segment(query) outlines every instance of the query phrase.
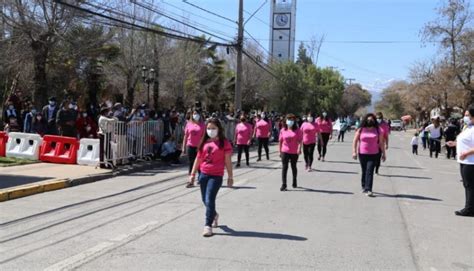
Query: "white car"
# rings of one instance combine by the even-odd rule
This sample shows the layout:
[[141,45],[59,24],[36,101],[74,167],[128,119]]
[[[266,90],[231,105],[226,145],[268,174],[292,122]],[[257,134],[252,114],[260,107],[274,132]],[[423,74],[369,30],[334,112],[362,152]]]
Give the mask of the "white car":
[[393,130],[400,131],[402,128],[402,124],[401,120],[392,120],[391,123],[390,128],[391,126],[391,130]]

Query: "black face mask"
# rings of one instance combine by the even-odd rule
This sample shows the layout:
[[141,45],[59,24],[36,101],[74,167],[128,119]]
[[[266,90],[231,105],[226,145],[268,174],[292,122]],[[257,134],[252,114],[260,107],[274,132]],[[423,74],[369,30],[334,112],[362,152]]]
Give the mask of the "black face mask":
[[373,120],[368,120],[367,122],[367,126],[370,127],[374,127],[375,123],[375,121]]

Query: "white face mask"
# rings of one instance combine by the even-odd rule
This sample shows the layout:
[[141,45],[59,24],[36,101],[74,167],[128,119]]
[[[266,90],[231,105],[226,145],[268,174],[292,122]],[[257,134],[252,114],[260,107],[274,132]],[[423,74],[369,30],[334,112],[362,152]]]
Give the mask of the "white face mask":
[[68,106],[69,109],[73,109],[74,107],[74,105],[70,104]]
[[211,139],[212,137],[212,139],[217,137],[218,135],[218,130],[216,129],[207,129],[207,134]]
[[289,128],[293,126],[294,125],[294,121],[292,120],[287,120],[286,123]]
[[465,125],[470,125],[471,124],[471,120],[469,116],[464,116],[463,120]]
[[307,118],[308,122],[312,123],[314,119],[312,118],[314,117],[309,117]]
[[193,120],[198,121],[200,120],[200,115],[198,114],[193,114]]
[[265,118],[266,116],[265,112],[264,114],[263,112],[261,115],[261,118]]
[[325,111],[322,115],[324,116],[322,117],[326,117],[327,115],[327,113]]

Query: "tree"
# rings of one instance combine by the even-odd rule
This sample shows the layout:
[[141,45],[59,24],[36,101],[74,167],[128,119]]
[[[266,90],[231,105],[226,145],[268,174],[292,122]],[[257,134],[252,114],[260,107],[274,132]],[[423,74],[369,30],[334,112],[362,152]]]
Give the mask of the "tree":
[[292,62],[284,62],[275,65],[274,67],[276,79],[274,80],[271,89],[273,94],[270,96],[272,107],[283,113],[292,113],[297,114],[303,112],[304,106],[304,102],[306,96],[306,92],[304,86],[304,72],[300,65],[298,65]]
[[470,102],[474,102],[474,84],[473,80],[474,56],[474,30],[471,23],[473,19],[473,14],[468,1],[462,0],[448,0],[443,6],[438,9],[439,18],[426,24],[422,32],[423,39],[427,41],[441,39],[441,48],[445,51],[446,55],[449,60],[449,65],[454,75],[465,89],[470,92]]
[[338,111],[339,115],[346,116],[352,115],[361,108],[368,106],[371,102],[371,94],[366,90],[359,84],[354,84],[347,86],[344,90]]
[[310,56],[308,56],[307,50],[303,42],[301,42],[298,49],[298,54],[296,63],[300,65],[305,69],[309,66],[313,64],[312,60]]
[[2,14],[4,22],[21,38],[28,42],[32,53],[33,67],[34,72],[33,79],[34,83],[33,100],[37,107],[44,105],[48,96],[49,87],[47,78],[49,57],[54,47],[58,42],[60,37],[66,32],[73,21],[77,16],[74,12],[53,1],[43,0],[32,0],[30,1],[5,1]]
[[305,105],[307,110],[314,112],[321,113],[325,111],[334,115],[337,113],[340,100],[343,94],[344,86],[344,80],[339,72],[328,68],[319,68],[314,65],[310,65],[307,70],[304,78],[305,82],[306,92],[307,97]]
[[395,119],[399,119],[405,114],[404,102],[402,98],[400,89],[398,87],[400,82],[394,82],[388,87],[383,90],[381,96],[381,100],[376,103],[375,106],[376,111],[383,112],[387,118]]

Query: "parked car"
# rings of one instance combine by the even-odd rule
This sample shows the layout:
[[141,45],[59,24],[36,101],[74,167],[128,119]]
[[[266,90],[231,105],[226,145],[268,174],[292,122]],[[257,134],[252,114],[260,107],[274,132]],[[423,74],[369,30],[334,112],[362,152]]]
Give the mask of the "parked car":
[[401,131],[402,129],[402,124],[401,120],[391,120],[391,130]]

